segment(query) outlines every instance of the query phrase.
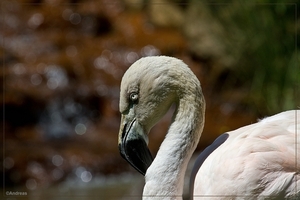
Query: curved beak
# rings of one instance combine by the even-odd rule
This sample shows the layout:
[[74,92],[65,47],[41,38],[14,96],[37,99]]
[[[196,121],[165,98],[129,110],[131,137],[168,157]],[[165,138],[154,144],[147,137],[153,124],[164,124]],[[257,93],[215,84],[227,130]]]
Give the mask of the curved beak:
[[144,132],[142,127],[138,122],[136,119],[128,119],[127,115],[122,115],[119,133],[118,143],[119,145],[119,150],[122,157],[128,162],[138,171],[143,175],[145,175],[148,168],[151,164],[153,160],[153,158],[148,148],[147,143],[147,136]]

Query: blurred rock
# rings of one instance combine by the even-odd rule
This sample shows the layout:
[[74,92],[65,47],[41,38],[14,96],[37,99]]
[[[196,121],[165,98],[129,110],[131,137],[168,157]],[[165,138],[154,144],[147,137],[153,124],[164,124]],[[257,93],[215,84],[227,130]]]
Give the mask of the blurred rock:
[[154,0],[150,0],[148,12],[151,22],[155,25],[160,27],[164,27],[181,28],[184,23],[184,13],[180,6],[180,5],[173,1],[169,0],[162,0],[158,1]]
[[215,15],[212,10],[209,6],[214,6],[214,8],[219,6],[207,4],[200,1],[195,0],[190,2],[187,9],[184,27],[184,32],[188,40],[189,48],[192,53],[202,60],[210,63],[210,65],[215,68],[211,71],[216,74],[212,76],[218,76],[224,69],[232,67],[239,58],[234,54],[235,50],[231,48],[236,48],[233,42],[228,36],[232,30],[229,29],[232,27],[226,27],[217,20]]
[[131,9],[132,10],[141,10],[146,4],[147,0],[123,0],[123,1],[127,8]]

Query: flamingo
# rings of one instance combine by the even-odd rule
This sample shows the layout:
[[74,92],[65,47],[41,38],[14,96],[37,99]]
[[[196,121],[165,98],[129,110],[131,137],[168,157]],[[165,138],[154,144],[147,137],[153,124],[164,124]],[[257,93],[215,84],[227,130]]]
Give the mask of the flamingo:
[[[131,65],[124,75],[121,82],[119,107],[121,115],[121,119],[118,140],[120,154],[138,171],[145,176],[145,183],[143,191],[143,199],[182,199],[185,172],[189,161],[200,139],[203,129],[205,117],[205,100],[201,88],[199,80],[185,63],[176,58],[164,56],[143,57]],[[300,134],[300,110],[289,110],[261,120],[256,123],[225,133],[217,138],[214,142],[201,153],[197,159],[191,177],[191,196],[195,199],[281,199],[285,198],[300,199]],[[150,130],[168,110],[172,104],[176,105],[171,124],[154,160],[147,146],[148,142],[148,134]]]

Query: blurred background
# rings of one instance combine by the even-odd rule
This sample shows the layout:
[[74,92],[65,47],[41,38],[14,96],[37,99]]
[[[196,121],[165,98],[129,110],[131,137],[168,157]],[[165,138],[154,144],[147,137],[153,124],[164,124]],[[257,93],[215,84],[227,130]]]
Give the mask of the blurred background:
[[[289,4],[282,0],[277,2],[265,0],[248,3],[232,0],[225,3],[211,1],[183,0],[68,0],[3,0],[1,6],[0,35],[1,39],[0,58],[2,64],[1,71],[1,103],[2,157],[2,196],[8,199],[20,198],[29,199],[72,199],[76,197],[83,199],[140,199],[144,182],[143,176],[130,167],[119,155],[117,141],[120,118],[118,108],[120,80],[127,68],[138,59],[145,56],[162,55],[174,56],[186,62],[201,81],[207,104],[205,129],[197,150],[199,152],[208,145],[219,135],[227,131],[255,122],[259,119],[285,110],[299,108],[299,87],[300,75],[297,31],[299,31],[299,0]],[[167,131],[172,113],[168,112],[166,116],[151,130],[149,147],[154,157]]]

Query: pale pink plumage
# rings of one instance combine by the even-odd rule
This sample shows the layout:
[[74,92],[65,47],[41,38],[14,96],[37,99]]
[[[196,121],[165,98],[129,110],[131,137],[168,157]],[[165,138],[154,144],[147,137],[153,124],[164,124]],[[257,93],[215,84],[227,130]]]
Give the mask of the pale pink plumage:
[[194,190],[194,198],[201,197],[217,196],[220,198],[246,197],[252,199],[262,198],[269,196],[280,199],[287,197],[295,197],[300,194],[300,137],[298,133],[300,132],[300,110],[290,110],[264,119],[254,124],[243,127],[233,131],[229,132],[229,138],[206,159],[196,175]]

